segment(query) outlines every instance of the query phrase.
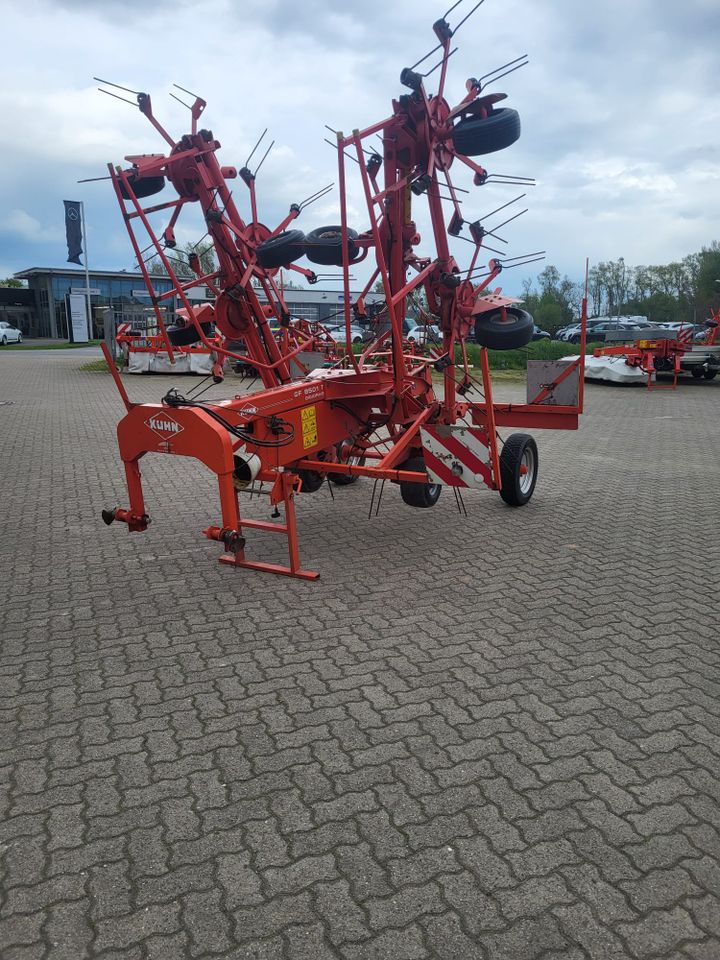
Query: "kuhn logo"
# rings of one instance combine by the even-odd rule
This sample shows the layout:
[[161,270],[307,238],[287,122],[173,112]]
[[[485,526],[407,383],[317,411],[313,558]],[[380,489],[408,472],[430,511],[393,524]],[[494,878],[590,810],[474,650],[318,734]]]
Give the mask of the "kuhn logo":
[[157,434],[164,438],[178,434],[184,429],[177,421],[166,415],[156,415],[145,421],[146,425]]

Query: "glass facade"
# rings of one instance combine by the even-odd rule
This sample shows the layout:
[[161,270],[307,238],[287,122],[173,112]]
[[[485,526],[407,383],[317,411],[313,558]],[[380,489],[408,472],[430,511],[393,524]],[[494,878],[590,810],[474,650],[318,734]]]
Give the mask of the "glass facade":
[[[90,293],[94,338],[103,337],[106,311],[110,307],[114,324],[129,323],[132,328],[150,333],[155,331],[155,314],[141,274],[120,272],[90,272]],[[33,291],[36,306],[29,323],[29,336],[69,339],[69,328],[66,304],[67,293],[85,293],[86,284],[84,271],[41,268],[33,268],[15,274],[18,278],[27,280],[29,289]],[[309,290],[291,287],[283,291],[290,314],[312,321],[331,322],[342,318],[344,297],[339,290]],[[166,322],[171,323],[180,304],[174,296],[161,301],[160,307]],[[204,286],[188,291],[188,298],[196,304],[213,299],[212,293]],[[169,279],[153,275],[152,279],[157,295],[169,292],[173,286]],[[365,297],[368,304],[384,298],[373,292]],[[351,293],[351,301],[358,295]],[[258,291],[261,301],[264,296]]]
[[[115,323],[129,322],[135,327],[145,329],[147,318],[154,316],[149,295],[141,278],[133,275],[126,277],[97,276],[90,273],[91,304],[95,337],[101,336],[99,313],[111,306]],[[52,298],[57,335],[62,338],[69,338],[66,303],[66,294],[85,291],[85,277],[54,275],[51,281]],[[152,279],[156,292],[163,293],[171,289],[171,281],[158,277]],[[175,307],[174,298],[170,298],[163,303],[164,312],[173,313]]]

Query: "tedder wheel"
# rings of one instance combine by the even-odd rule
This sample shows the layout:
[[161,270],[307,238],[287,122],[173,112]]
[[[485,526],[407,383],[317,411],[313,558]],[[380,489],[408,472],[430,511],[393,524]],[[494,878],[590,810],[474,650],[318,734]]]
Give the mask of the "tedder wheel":
[[514,307],[507,307],[505,321],[501,311],[480,314],[476,319],[475,326],[475,339],[477,343],[490,349],[507,350],[520,348],[526,345],[531,341],[534,330],[534,323],[533,318],[527,311]]
[[525,505],[533,495],[538,471],[538,452],[535,440],[528,434],[516,433],[509,436],[505,442],[500,457],[500,468],[502,487],[500,494],[504,502],[513,507]]
[[466,156],[483,155],[505,149],[518,140],[521,133],[520,117],[516,110],[509,108],[498,108],[485,118],[468,117],[461,120],[454,126],[452,136],[455,149],[458,153]]
[[[170,343],[174,346],[187,346],[200,341],[200,336],[194,324],[190,323],[184,326],[167,327],[167,332]],[[207,322],[200,325],[206,337],[212,336],[212,327],[211,323]]]
[[700,379],[704,377],[704,372],[701,366],[697,365],[691,369],[691,374],[694,379]]
[[[135,173],[131,173],[127,176],[135,197],[139,199],[147,197],[157,194],[163,190],[166,182],[164,176],[154,176],[139,178]],[[123,199],[130,200],[130,195],[122,181],[120,183],[120,192]]]
[[305,236],[301,230],[288,230],[270,238],[257,245],[257,260],[261,267],[268,269],[283,267],[301,258],[305,252]]
[[326,478],[320,472],[311,470],[300,469],[297,472],[302,482],[300,493],[311,493],[315,492],[321,488]]
[[[307,234],[305,240],[305,254],[311,262],[322,265],[342,266],[343,262],[342,235],[341,225],[331,225],[318,228]],[[355,241],[358,235],[356,231],[348,229],[348,258],[351,263],[358,255],[359,249]]]
[[[406,482],[401,481],[399,485],[402,499],[407,505],[420,508],[429,508],[436,504],[442,491],[441,484]],[[411,457],[398,468],[403,470],[426,473],[426,469],[423,457]]]
[[705,380],[710,380],[714,379],[717,375],[718,370],[714,368],[712,369],[706,369],[703,374]]

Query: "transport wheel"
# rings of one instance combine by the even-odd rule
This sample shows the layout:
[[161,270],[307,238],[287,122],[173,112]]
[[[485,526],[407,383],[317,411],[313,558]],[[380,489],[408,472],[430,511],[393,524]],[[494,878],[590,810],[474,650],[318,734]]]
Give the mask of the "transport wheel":
[[[436,504],[442,491],[441,484],[405,482],[399,483],[402,500],[408,505],[419,508],[429,508]],[[423,457],[411,457],[398,468],[404,470],[426,473],[426,469]]]
[[320,472],[309,470],[300,469],[297,472],[302,482],[301,493],[310,493],[315,492],[321,488],[326,478]]
[[533,317],[526,311],[515,307],[507,307],[505,321],[501,311],[480,314],[476,319],[475,326],[475,339],[477,343],[490,349],[507,350],[520,348],[526,345],[531,341],[534,329]]
[[17,343],[20,344],[22,343],[22,335],[18,335]]
[[518,433],[509,436],[505,442],[500,457],[500,468],[502,487],[500,494],[504,502],[513,507],[525,505],[532,496],[536,484],[538,469],[538,452],[536,442],[530,435]]
[[[134,173],[129,173],[128,179],[135,196],[138,199],[154,195],[162,191],[165,185],[165,178],[162,176],[155,176],[140,178]],[[120,192],[122,197],[127,200],[130,200],[130,195],[124,184],[120,181]]]
[[[170,343],[174,346],[187,346],[199,342],[201,338],[193,323],[190,323],[184,326],[166,327]],[[203,331],[206,336],[212,336],[212,327],[211,323],[207,322],[200,325]]]
[[[341,225],[331,225],[318,228],[305,235],[305,254],[311,262],[322,265],[342,266],[343,262],[342,235]],[[348,229],[348,247],[349,261],[352,262],[358,255],[359,249],[355,241],[358,235],[356,231]]]
[[691,369],[691,374],[693,378],[698,380],[704,377],[704,372],[701,366],[696,366]]
[[703,374],[705,380],[714,380],[717,375],[717,369],[706,369]]
[[487,118],[467,117],[459,121],[453,128],[452,137],[456,152],[466,156],[483,155],[507,148],[519,139],[521,132],[520,116],[516,110],[509,108],[500,108],[492,111]]
[[260,243],[257,248],[257,260],[261,267],[271,269],[286,266],[302,257],[305,252],[305,236],[301,230],[290,230],[283,232]]
[[7,345],[7,337],[4,335],[3,334],[2,341],[2,345],[5,346]]

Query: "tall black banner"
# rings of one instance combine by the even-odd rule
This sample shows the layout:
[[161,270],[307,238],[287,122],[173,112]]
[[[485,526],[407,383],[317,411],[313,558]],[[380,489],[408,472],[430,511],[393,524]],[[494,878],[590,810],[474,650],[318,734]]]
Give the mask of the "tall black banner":
[[68,253],[67,262],[71,262],[83,265],[79,255],[83,253],[82,244],[81,207],[80,202],[64,200],[65,212],[66,236],[67,239]]

